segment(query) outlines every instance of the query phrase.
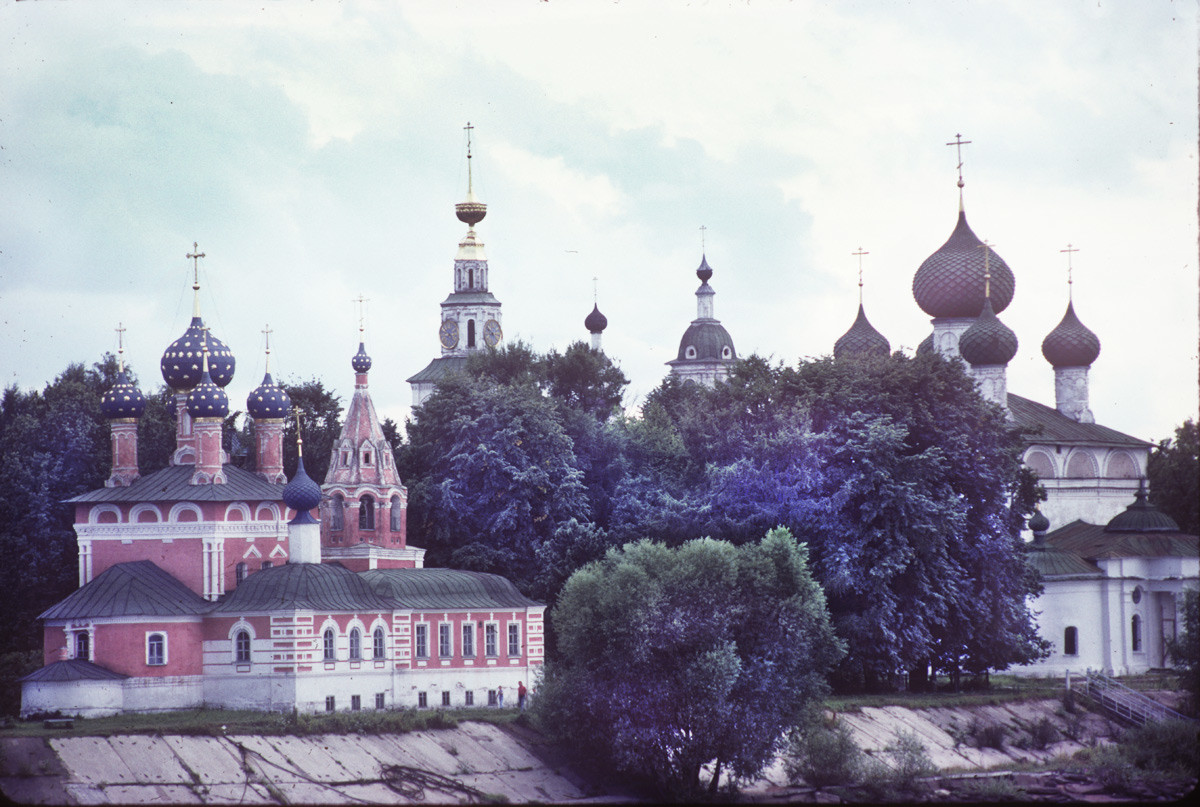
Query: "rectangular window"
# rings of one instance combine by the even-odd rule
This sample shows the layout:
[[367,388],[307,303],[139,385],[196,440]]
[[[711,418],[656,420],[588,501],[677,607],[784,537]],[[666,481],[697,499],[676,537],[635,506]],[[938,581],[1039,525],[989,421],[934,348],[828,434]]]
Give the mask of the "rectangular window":
[[464,697],[464,702],[466,706],[472,706],[474,702],[473,691],[467,690]]
[[146,664],[152,666],[158,666],[165,665],[166,661],[166,638],[165,634],[156,632],[147,635],[146,656]]
[[357,711],[361,710],[361,695],[351,695],[351,711]]
[[385,693],[381,692],[375,694],[375,709],[385,709]]
[[334,712],[336,708],[335,696],[326,696],[325,703],[325,708],[327,712]]
[[439,656],[443,658],[449,658],[453,656],[452,637],[452,625],[448,623],[443,623],[439,625]]
[[487,698],[489,706],[493,706],[497,705],[497,691],[493,689],[492,690],[488,690],[488,694]]
[[465,658],[473,658],[475,655],[475,639],[476,623],[472,622],[465,622],[462,626],[462,656]]
[[428,638],[428,625],[424,624],[418,624],[415,628],[415,656],[418,658],[427,658],[429,655]]
[[485,627],[485,656],[492,657],[498,656],[498,623],[487,623]]
[[427,703],[427,693],[422,691],[418,693],[418,708],[426,708],[428,704]]
[[447,707],[451,705],[451,692],[448,690],[446,690],[441,693],[441,701],[442,705]]
[[269,560],[265,560],[267,561],[262,561],[260,569],[267,569],[273,567],[273,562]]
[[517,657],[521,655],[520,628],[520,624],[516,622],[510,622],[508,625],[508,657]]

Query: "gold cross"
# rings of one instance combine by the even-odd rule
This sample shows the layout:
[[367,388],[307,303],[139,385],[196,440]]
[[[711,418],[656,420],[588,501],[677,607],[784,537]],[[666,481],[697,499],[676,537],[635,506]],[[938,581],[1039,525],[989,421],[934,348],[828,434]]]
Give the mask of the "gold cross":
[[1078,252],[1079,248],[1075,248],[1068,242],[1067,248],[1060,250],[1060,253],[1067,253],[1068,257],[1068,277],[1069,299],[1071,295],[1071,289],[1073,281],[1072,276],[1072,262],[1071,257],[1073,252]]
[[963,187],[962,169],[963,165],[961,154],[961,146],[973,142],[962,140],[961,134],[955,134],[956,140],[946,143],[946,145],[955,145],[956,147],[958,162],[957,168],[958,172],[958,187]]
[[127,330],[123,327],[123,323],[119,322],[116,331],[118,334],[118,340],[119,346],[118,351],[119,371],[124,372],[123,361],[123,333]]
[[991,252],[991,244],[985,240],[978,246],[985,250],[985,271],[984,275],[985,283],[985,298],[990,298],[990,270],[989,259]]
[[369,299],[360,294],[359,297],[352,301],[358,305],[359,313],[359,319],[360,341],[364,330],[365,310],[365,303],[369,301]]
[[859,257],[858,266],[858,276],[859,296],[860,306],[862,303],[863,299],[862,260],[862,256],[869,254],[869,252],[863,250],[861,246],[859,246],[857,251],[851,254]]
[[195,252],[186,254],[186,258],[193,260],[194,266],[194,282],[193,289],[197,291],[199,287],[198,278],[198,259],[206,257],[205,253],[199,252],[198,249],[198,243],[194,241],[193,248]]

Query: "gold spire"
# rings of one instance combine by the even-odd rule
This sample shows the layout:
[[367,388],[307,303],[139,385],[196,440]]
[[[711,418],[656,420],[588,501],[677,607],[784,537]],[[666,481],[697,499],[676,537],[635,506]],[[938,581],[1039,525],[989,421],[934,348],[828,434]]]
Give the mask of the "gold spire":
[[270,355],[271,353],[269,341],[270,334],[273,332],[268,323],[266,324],[262,332],[265,336],[265,352],[266,356],[265,363],[265,373],[270,373]]
[[457,219],[468,224],[470,234],[474,226],[485,217],[487,206],[476,198],[473,192],[471,137],[471,133],[474,127],[469,121],[464,128],[467,133],[467,150],[468,188],[466,200],[455,205]]
[[127,330],[123,327],[123,323],[119,322],[116,331],[118,334],[118,353],[119,373],[124,373],[123,352],[123,333]]
[[360,342],[364,342],[365,318],[365,304],[369,302],[369,298],[365,298],[361,293],[357,298],[352,301],[357,304],[358,309],[359,327]]
[[945,145],[955,145],[957,154],[958,164],[957,162],[958,178],[957,185],[960,192],[960,212],[964,210],[963,203],[963,192],[964,182],[962,172],[963,163],[961,155],[961,146],[973,142],[968,140],[963,140],[961,133],[956,133],[954,141],[949,142]]
[[1068,257],[1068,293],[1069,303],[1072,299],[1073,284],[1072,271],[1072,253],[1080,251],[1079,249],[1073,247],[1069,242],[1066,248],[1059,251],[1062,253],[1067,253]]
[[301,423],[299,407],[295,407],[293,413],[296,419],[297,427],[297,440],[298,456],[302,461],[303,451],[303,441],[301,427]]
[[986,239],[978,247],[985,250],[985,271],[984,275],[985,283],[985,298],[990,300],[990,268],[989,259],[992,245]]
[[186,254],[186,258],[193,260],[194,268],[194,276],[193,289],[194,293],[193,310],[193,318],[200,317],[199,287],[198,274],[198,259],[206,257],[204,253],[198,251],[198,243],[194,241],[193,248],[194,252]]
[[869,252],[863,250],[861,246],[859,246],[857,251],[850,254],[858,256],[858,277],[859,297],[860,307],[863,302],[863,285],[862,262],[862,256],[869,254]]
[[207,326],[203,326],[202,329],[203,338],[202,361],[202,375],[210,373],[208,362],[209,350],[207,342],[207,337],[209,329]]

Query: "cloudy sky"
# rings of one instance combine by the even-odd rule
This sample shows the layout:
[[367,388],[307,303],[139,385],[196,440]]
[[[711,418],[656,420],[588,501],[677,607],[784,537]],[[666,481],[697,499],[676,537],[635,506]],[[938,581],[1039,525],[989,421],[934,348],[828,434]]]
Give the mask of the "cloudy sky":
[[7,2],[0,11],[0,382],[38,389],[73,361],[92,362],[116,348],[116,323],[125,323],[126,357],[146,388],[159,385],[158,358],[191,317],[191,244],[199,242],[204,319],[239,357],[230,395],[236,407],[263,377],[263,327],[272,327],[272,369],[278,379],[318,378],[349,400],[358,324],[353,298],[365,296],[372,393],[381,412],[402,422],[412,399],[406,380],[438,354],[439,304],[452,288],[451,263],[464,229],[452,212],[466,192],[465,123],[474,124],[474,188],[490,210],[478,230],[490,260],[492,290],[502,302],[505,334],[544,350],[582,339],[595,285],[609,324],[604,347],[632,380],[626,403],[633,407],[660,382],[694,309],[703,225],[717,312],[742,353],[788,362],[828,353],[856,314],[857,248],[863,248],[866,311],[894,347],[913,349],[931,328],[910,294],[914,270],[951,234],[957,211],[955,135],[962,132],[968,221],[1015,270],[1017,296],[1001,317],[1020,336],[1021,348],[1009,371],[1009,390],[1053,405],[1053,376],[1039,345],[1067,306],[1067,243],[1074,244],[1075,309],[1104,345],[1092,372],[1092,408],[1100,422],[1139,437],[1160,440],[1197,409],[1197,15],[1195,2],[759,2],[509,2],[312,3]]

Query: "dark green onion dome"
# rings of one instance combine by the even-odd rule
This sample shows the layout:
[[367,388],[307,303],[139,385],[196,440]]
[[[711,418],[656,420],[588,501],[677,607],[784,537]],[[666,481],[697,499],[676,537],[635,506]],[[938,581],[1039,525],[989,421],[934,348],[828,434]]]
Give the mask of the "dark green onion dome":
[[921,341],[916,349],[916,354],[921,355],[934,352],[933,334],[930,333]]
[[[981,241],[972,231],[967,223],[964,211],[960,210],[957,225],[947,242],[922,263],[913,280],[913,296],[923,311],[932,317],[970,318],[979,316],[983,308],[985,293],[985,256]],[[1002,312],[1010,303],[1013,297],[1015,285],[1013,273],[1001,257],[989,247],[987,262],[991,275],[991,299],[996,313]]]
[[1063,367],[1086,367],[1091,365],[1100,353],[1100,341],[1094,333],[1080,322],[1073,309],[1073,303],[1069,302],[1066,312],[1060,323],[1047,335],[1042,344],[1042,352],[1047,361],[1056,368]]
[[706,261],[706,256],[702,255],[702,261],[696,272],[697,275],[702,282],[705,283],[712,277],[713,271]]
[[297,513],[292,523],[313,523],[317,520],[311,516],[310,511],[318,506],[322,498],[322,492],[320,486],[306,474],[302,456],[298,460],[297,470],[291,479],[283,489],[282,496],[284,503]]
[[608,322],[606,317],[598,310],[598,304],[594,304],[593,310],[585,319],[584,325],[591,334],[598,334],[603,332],[607,326]]
[[210,371],[205,369],[198,384],[191,391],[188,395],[186,404],[188,413],[192,418],[225,418],[229,412],[229,399],[227,393],[213,381]]
[[356,373],[367,373],[371,368],[372,364],[372,360],[366,352],[364,343],[360,342],[358,351],[352,358],[352,367]]
[[1148,502],[1144,478],[1135,495],[1135,502],[1126,508],[1126,510],[1114,517],[1105,527],[1105,532],[1179,532],[1179,526],[1171,517],[1159,510]]
[[961,336],[959,342],[959,351],[965,361],[974,366],[997,365],[1007,365],[1016,354],[1018,346],[1018,341],[1015,333],[1001,322],[994,313],[990,298],[985,298],[982,311],[976,320]]
[[117,419],[140,418],[146,408],[146,399],[137,386],[130,382],[126,373],[123,369],[119,374],[113,387],[101,395],[100,404],[101,411],[105,418],[112,420]]
[[1043,534],[1049,530],[1050,523],[1047,517],[1038,510],[1036,508],[1033,514],[1028,521],[1028,528],[1035,534]]
[[677,358],[680,361],[711,360],[716,359],[735,361],[737,357],[732,338],[723,325],[716,319],[693,321],[685,332],[681,340]]
[[197,385],[201,381],[203,354],[207,343],[211,379],[218,387],[224,387],[232,380],[235,369],[235,358],[226,345],[209,332],[206,339],[203,322],[200,317],[193,317],[190,325],[183,335],[168,346],[160,361],[161,374],[168,386],[177,391],[186,391]]
[[880,355],[887,356],[890,352],[890,344],[887,339],[874,328],[867,319],[863,305],[860,303],[857,316],[850,329],[835,342],[834,353],[835,358],[853,355]]
[[268,371],[264,374],[263,384],[251,391],[247,399],[247,411],[253,419],[282,419],[286,417],[290,408],[290,398],[287,392],[273,381],[272,374]]

